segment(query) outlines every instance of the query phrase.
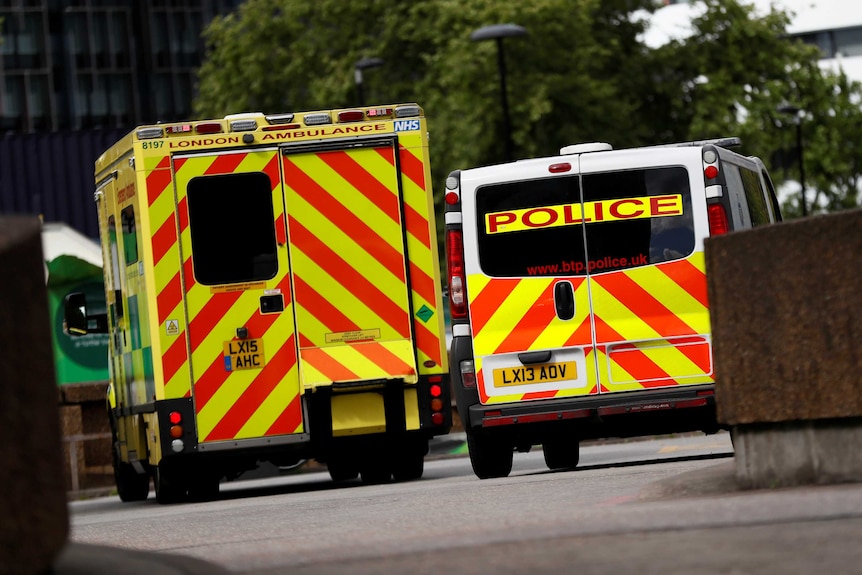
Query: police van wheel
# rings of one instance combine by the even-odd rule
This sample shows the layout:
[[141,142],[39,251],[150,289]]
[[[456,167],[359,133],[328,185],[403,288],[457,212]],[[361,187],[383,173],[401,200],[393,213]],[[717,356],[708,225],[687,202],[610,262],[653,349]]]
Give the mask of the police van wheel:
[[166,504],[181,502],[186,498],[186,489],[182,486],[180,476],[173,467],[167,466],[162,462],[155,468],[154,479],[157,503]]
[[546,441],[542,443],[544,459],[547,466],[550,470],[569,469],[573,469],[578,465],[579,459],[579,441],[568,438],[557,438]]
[[490,435],[468,431],[466,434],[469,454],[473,471],[478,478],[483,479],[502,477],[507,477],[510,473],[512,468],[514,447],[509,441]]

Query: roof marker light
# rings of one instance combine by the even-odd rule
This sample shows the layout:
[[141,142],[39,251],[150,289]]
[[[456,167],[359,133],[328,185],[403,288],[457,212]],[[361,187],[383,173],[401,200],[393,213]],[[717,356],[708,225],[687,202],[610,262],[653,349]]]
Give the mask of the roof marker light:
[[367,110],[366,113],[367,117],[372,118],[387,117],[393,114],[393,108],[373,108]]
[[178,125],[167,126],[165,129],[166,133],[170,134],[174,134],[187,133],[192,131],[192,124],[180,124]]
[[247,119],[245,120],[235,120],[230,123],[230,128],[232,132],[252,131],[257,128],[257,121],[252,119]]
[[395,117],[399,118],[420,116],[421,108],[417,105],[407,105],[403,106],[399,106],[395,108]]
[[567,172],[571,170],[571,164],[567,162],[563,163],[558,163],[550,165],[548,169],[550,173],[562,173]]
[[306,114],[303,119],[305,124],[310,126],[315,125],[331,124],[332,120],[329,113],[313,113],[311,114]]
[[159,138],[163,137],[164,133],[162,127],[154,127],[150,128],[143,128],[136,131],[136,136],[140,139],[150,139]]

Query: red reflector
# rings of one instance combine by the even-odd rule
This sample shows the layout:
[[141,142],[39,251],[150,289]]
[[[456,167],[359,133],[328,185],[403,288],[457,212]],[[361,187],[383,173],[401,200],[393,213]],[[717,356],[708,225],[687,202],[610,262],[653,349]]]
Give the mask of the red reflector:
[[714,394],[714,390],[702,390],[704,391],[699,391],[697,392],[697,396],[701,397],[706,396],[713,396]]
[[178,425],[174,425],[170,427],[170,436],[174,439],[178,439],[182,438],[183,430],[182,426]]
[[443,413],[439,412],[436,412],[431,415],[431,420],[434,425],[442,425],[444,422],[444,417]]
[[486,411],[484,415],[487,417],[498,417],[502,415],[502,411],[500,410],[488,410],[490,411]]
[[277,125],[265,126],[261,128],[264,131],[269,131],[286,130],[297,129],[302,126],[299,124],[283,124]]
[[353,122],[360,121],[364,119],[364,115],[363,111],[359,110],[350,110],[346,111],[342,111],[338,113],[338,122]]
[[450,205],[454,205],[458,203],[460,199],[460,197],[458,193],[451,191],[445,194],[445,202]]
[[433,375],[428,377],[428,381],[432,383],[438,383],[442,382],[444,376],[440,375]]
[[200,123],[195,125],[195,129],[196,133],[202,134],[206,134],[219,133],[223,131],[221,124],[216,122],[209,122],[207,123]]
[[726,212],[723,205],[719,203],[712,203],[708,205],[708,218],[710,235],[714,236],[717,235],[726,234],[729,230]]
[[704,175],[707,179],[711,179],[715,178],[718,174],[718,168],[712,165],[708,165],[704,170]]
[[182,417],[181,413],[176,411],[173,411],[169,413],[169,419],[170,423],[175,425],[181,422],[182,421]]
[[571,170],[571,164],[566,162],[567,163],[559,163],[550,165],[548,169],[550,173],[560,173],[567,172]]
[[442,388],[439,384],[434,384],[430,386],[430,393],[432,397],[440,397],[442,394]]

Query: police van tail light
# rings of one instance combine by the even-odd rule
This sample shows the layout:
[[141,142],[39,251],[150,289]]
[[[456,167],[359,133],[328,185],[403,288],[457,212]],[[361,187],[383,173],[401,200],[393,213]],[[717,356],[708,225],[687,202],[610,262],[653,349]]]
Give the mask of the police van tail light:
[[463,240],[462,231],[458,229],[449,229],[446,236],[450,315],[454,319],[463,319],[467,317],[464,265]]
[[441,425],[445,422],[443,390],[442,385],[442,376],[429,376],[430,387],[429,385],[431,416],[431,420],[434,425]]
[[720,202],[714,202],[707,205],[708,212],[709,230],[711,236],[726,234],[729,230],[727,216],[725,208]]

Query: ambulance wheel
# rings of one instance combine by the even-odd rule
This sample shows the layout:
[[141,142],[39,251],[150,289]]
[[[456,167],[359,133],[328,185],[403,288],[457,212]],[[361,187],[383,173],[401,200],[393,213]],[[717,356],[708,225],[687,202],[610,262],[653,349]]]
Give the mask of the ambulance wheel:
[[193,484],[188,486],[188,496],[191,501],[199,502],[215,500],[219,494],[219,489],[220,477],[213,474],[202,474],[194,480]]
[[567,438],[554,438],[556,439],[546,441],[542,444],[545,463],[549,469],[553,470],[566,469],[573,469],[578,465],[579,459],[579,441]]
[[412,453],[403,453],[400,457],[396,457],[392,462],[392,474],[395,481],[400,482],[420,479],[424,472],[424,455]]
[[154,480],[157,503],[164,504],[177,503],[186,499],[186,489],[182,484],[180,476],[174,467],[161,462],[155,469],[154,474]]
[[392,477],[392,471],[390,466],[390,462],[384,449],[380,448],[370,450],[359,463],[359,470],[363,483],[368,484],[379,484],[388,483]]
[[150,478],[148,474],[138,474],[130,463],[122,462],[119,457],[119,443],[114,432],[113,437],[112,462],[113,466],[115,482],[117,489],[118,495],[123,502],[143,501],[148,498],[150,482]]
[[408,436],[397,442],[393,450],[390,460],[390,464],[392,471],[393,479],[398,482],[416,480],[421,478],[424,472],[424,458],[429,449],[428,443],[428,439],[424,437]]
[[476,476],[481,479],[507,477],[510,473],[512,468],[514,447],[510,442],[491,435],[467,431],[467,441],[471,465]]
[[359,476],[359,472],[357,468],[348,461],[340,459],[336,459],[327,462],[327,466],[331,479],[336,482],[348,481],[355,479]]
[[150,478],[148,474],[138,474],[131,464],[114,460],[114,474],[117,491],[121,501],[125,502],[142,501],[148,499],[150,484]]

